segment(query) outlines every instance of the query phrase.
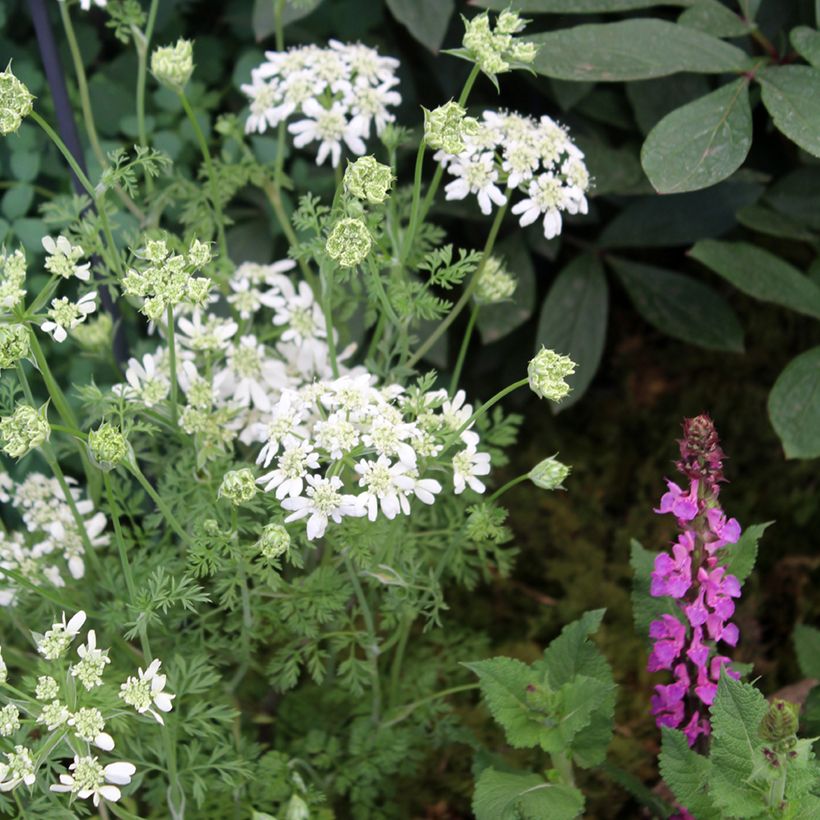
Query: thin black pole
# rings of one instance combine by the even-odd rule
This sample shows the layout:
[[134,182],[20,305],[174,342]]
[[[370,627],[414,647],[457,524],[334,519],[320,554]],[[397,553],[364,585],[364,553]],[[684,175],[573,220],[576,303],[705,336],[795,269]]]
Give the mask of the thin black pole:
[[[48,84],[50,89],[56,116],[58,134],[85,174],[86,168],[83,153],[69,98],[57,47],[47,10],[45,0],[28,0],[29,7]],[[116,361],[121,365],[128,360],[128,348],[120,319],[121,315],[106,286],[100,285],[99,290],[102,307],[111,316],[114,327],[113,350]],[[76,175],[69,169],[74,190],[79,194],[87,194]],[[99,258],[94,258],[95,268],[99,262]]]

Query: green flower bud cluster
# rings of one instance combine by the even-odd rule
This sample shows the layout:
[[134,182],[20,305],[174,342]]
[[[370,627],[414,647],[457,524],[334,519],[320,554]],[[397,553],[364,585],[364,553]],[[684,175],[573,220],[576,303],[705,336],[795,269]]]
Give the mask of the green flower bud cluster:
[[539,488],[548,490],[563,489],[563,481],[568,477],[571,472],[571,467],[564,465],[553,456],[543,460],[538,464],[532,468],[528,475],[531,481]]
[[525,28],[527,21],[523,19],[515,12],[507,10],[500,13],[493,28],[491,25],[489,15],[484,13],[465,21],[465,30],[463,45],[468,57],[474,61],[485,74],[494,79],[496,74],[507,72],[513,68],[525,66],[534,61],[538,46],[534,43],[518,40],[515,36]]
[[0,135],[6,135],[16,133],[25,117],[32,112],[34,98],[27,87],[12,73],[10,63],[4,72],[0,72]]
[[569,375],[574,374],[576,365],[569,357],[558,354],[548,348],[543,347],[529,363],[528,370],[529,386],[540,398],[544,398],[557,403],[570,392],[570,386],[563,380]]
[[46,406],[41,407],[39,411],[28,405],[20,404],[11,416],[0,418],[0,435],[4,442],[3,450],[12,458],[20,458],[49,439],[50,435],[50,428],[46,415]]
[[102,352],[110,349],[113,335],[113,322],[109,314],[101,313],[96,320],[81,324],[74,328],[70,332],[71,337],[76,340],[81,347],[90,352]]
[[26,292],[23,286],[26,278],[26,262],[22,249],[11,253],[0,252],[0,309],[13,310],[24,296]]
[[335,223],[327,239],[325,248],[329,256],[343,268],[349,268],[357,266],[367,258],[372,245],[372,238],[366,225],[362,220],[354,218],[343,218]]
[[187,84],[193,72],[193,45],[191,41],[180,38],[174,46],[159,47],[154,50],[151,59],[151,71],[159,82],[177,93],[181,93]]
[[256,545],[263,557],[269,560],[273,560],[278,558],[285,554],[289,550],[291,542],[290,536],[286,528],[282,524],[272,523],[265,526],[261,532]]
[[359,199],[372,204],[380,204],[385,201],[392,185],[393,179],[392,169],[388,166],[380,163],[372,156],[364,156],[351,163],[349,161],[344,176],[344,186],[346,191]]
[[258,490],[253,472],[250,468],[243,468],[239,470],[230,471],[224,476],[218,491],[218,498],[225,498],[237,506],[251,501],[256,495]]
[[23,325],[15,324],[13,325],[0,325],[0,370],[13,368],[17,362],[29,355],[29,334]]
[[88,444],[90,453],[94,461],[103,469],[107,471],[129,459],[131,451],[130,446],[125,436],[119,428],[105,421],[95,430],[90,431],[88,435]]
[[165,239],[147,241],[144,248],[137,254],[147,263],[141,269],[131,268],[122,281],[124,293],[145,299],[140,311],[152,321],[157,321],[165,315],[167,308],[182,303],[194,305],[206,304],[211,287],[210,279],[193,275],[212,259],[209,245],[195,239],[184,254],[172,254]]
[[432,110],[424,109],[424,133],[426,144],[435,150],[442,150],[448,154],[458,154],[465,150],[466,146],[464,140],[464,136],[473,136],[478,133],[479,125],[475,118],[466,116],[466,110],[456,102],[452,100]]
[[501,259],[491,256],[487,260],[480,273],[473,297],[476,304],[481,305],[495,304],[509,300],[513,295],[517,286],[517,282],[514,276],[508,272]]
[[767,712],[761,722],[759,729],[760,737],[764,740],[777,744],[789,741],[796,735],[799,723],[799,705],[775,698],[771,703]]

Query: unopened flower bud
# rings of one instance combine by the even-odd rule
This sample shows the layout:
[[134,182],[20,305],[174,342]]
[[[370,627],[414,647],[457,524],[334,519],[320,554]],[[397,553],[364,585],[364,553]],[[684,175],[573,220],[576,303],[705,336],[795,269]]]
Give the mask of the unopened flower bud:
[[774,699],[771,703],[767,712],[760,724],[759,733],[761,738],[772,743],[779,743],[787,740],[796,734],[799,722],[799,706],[781,699]]
[[471,117],[467,117],[465,109],[457,103],[452,100],[430,111],[424,108],[424,131],[426,143],[435,150],[442,150],[448,154],[458,154],[465,150],[464,136],[476,135],[478,128],[478,121]]
[[27,87],[12,73],[10,63],[6,70],[0,73],[0,135],[4,136],[17,132],[24,118],[29,115],[32,109],[34,98]]
[[126,438],[119,428],[105,421],[95,430],[90,431],[88,435],[88,445],[91,456],[100,468],[107,471],[129,459],[131,450]]
[[558,354],[549,349],[543,347],[530,362],[528,368],[529,387],[540,397],[557,403],[570,392],[570,386],[563,380],[575,372],[575,364],[569,357]]
[[516,290],[517,284],[516,278],[508,272],[499,258],[490,256],[480,273],[473,297],[477,305],[483,305],[496,304],[510,299]]
[[212,253],[209,243],[201,242],[197,239],[193,239],[188,251],[188,260],[190,264],[196,268],[201,268],[210,262],[212,258]]
[[309,807],[302,797],[297,794],[293,794],[288,803],[285,813],[285,820],[309,820],[311,813]]
[[265,526],[261,532],[256,545],[262,556],[269,560],[276,559],[287,552],[291,543],[291,539],[287,529],[281,524],[273,523]]
[[38,410],[28,405],[22,404],[17,407],[12,415],[0,419],[0,435],[5,442],[3,449],[11,458],[20,458],[49,439],[50,435],[50,428],[46,414],[46,404]]
[[218,497],[225,498],[237,506],[248,502],[254,498],[257,493],[257,487],[252,470],[248,468],[226,472],[218,491]]
[[351,218],[343,218],[334,225],[326,241],[326,250],[329,256],[336,261],[342,268],[354,267],[365,260],[371,249],[372,239],[366,225],[362,220]]
[[538,464],[532,468],[528,475],[531,481],[539,488],[549,490],[564,489],[563,482],[569,475],[571,471],[571,467],[565,465],[553,456],[543,460]]
[[392,169],[388,166],[380,163],[372,156],[364,156],[351,163],[349,161],[344,176],[344,185],[346,190],[354,196],[371,204],[379,204],[385,202],[393,181]]
[[154,50],[151,60],[151,71],[160,83],[179,93],[183,91],[193,72],[193,45],[191,41],[180,38],[174,46],[160,47]]
[[16,363],[27,356],[29,352],[29,335],[24,325],[0,325],[0,370],[14,367]]

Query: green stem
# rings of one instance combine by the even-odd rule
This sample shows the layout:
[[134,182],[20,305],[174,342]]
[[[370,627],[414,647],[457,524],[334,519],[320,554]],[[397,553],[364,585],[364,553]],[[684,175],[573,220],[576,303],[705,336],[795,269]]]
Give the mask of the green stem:
[[328,351],[332,371],[335,378],[339,378],[339,370],[337,358],[332,311],[332,272],[330,276],[324,266],[320,266],[321,292],[321,299],[326,327]]
[[218,188],[218,183],[212,158],[208,146],[207,141],[188,99],[182,90],[178,95],[190,123],[195,133],[206,166],[212,202],[217,222],[218,241],[221,255],[225,261],[229,259],[224,227],[224,221]]
[[273,0],[274,10],[274,21],[275,41],[276,49],[280,52],[284,50],[284,42],[283,13],[286,0]]
[[473,683],[452,687],[438,692],[401,707],[397,716],[388,721],[382,723],[382,728],[386,728],[396,724],[406,719],[418,707],[435,700],[462,692],[475,690],[479,688],[479,683]]
[[423,136],[420,141],[415,164],[413,194],[410,221],[403,242],[399,262],[403,267],[411,250],[417,228],[420,206],[420,200],[424,154],[426,149],[426,141]]
[[487,504],[495,501],[508,491],[508,490],[529,479],[530,477],[530,473],[526,472],[512,479],[503,485],[487,498]]
[[506,203],[498,209],[483,249],[482,258],[468,285],[464,290],[459,300],[450,312],[409,359],[405,365],[412,368],[430,349],[446,331],[468,303],[479,281],[481,275],[494,246],[501,224],[506,213],[509,197],[509,189]]
[[573,767],[571,761],[565,752],[559,751],[550,754],[554,769],[556,770],[565,784],[574,787],[575,783]]
[[349,558],[345,557],[344,562],[363,616],[368,634],[370,645],[367,649],[368,660],[370,664],[373,690],[371,716],[373,724],[379,724],[382,698],[378,664],[378,657],[377,638],[373,616],[360,582]]
[[175,319],[173,311],[173,306],[169,304],[167,307],[166,319],[169,350],[169,364],[170,370],[172,421],[174,426],[177,426],[179,412],[178,409],[178,383],[176,363],[175,334]]
[[480,309],[479,305],[475,305],[472,310],[464,335],[452,376],[450,385],[449,394],[452,396],[457,389],[471,338],[478,315]]
[[398,694],[404,656],[412,625],[414,618],[410,615],[405,615],[399,627],[399,637],[392,663],[390,677],[389,706],[395,705]]
[[529,378],[524,378],[509,385],[497,393],[486,402],[482,403],[464,423],[452,435],[445,445],[445,450],[454,442],[459,439],[462,433],[471,427],[478,418],[483,415],[493,406],[510,393],[523,386],[529,383]]
[[[110,510],[115,533],[115,538],[131,605],[136,611],[137,590],[122,531],[118,505],[113,490],[108,472],[103,471],[102,475]],[[143,655],[148,662],[152,657],[146,626],[143,620],[137,615],[137,621]]]
[[170,526],[186,545],[190,546],[190,539],[169,508],[156,492],[150,483],[143,474],[138,465],[135,463],[126,463],[123,465],[137,480],[140,485],[152,500],[165,518]]
[[[136,107],[139,143],[143,147],[147,146],[147,134],[145,122],[145,98],[147,75],[147,60],[158,8],[158,0],[151,0],[145,31],[134,31],[133,35],[138,58],[138,68],[136,98]],[[150,192],[153,188],[153,181],[150,175],[146,173],[145,178],[146,189]]]

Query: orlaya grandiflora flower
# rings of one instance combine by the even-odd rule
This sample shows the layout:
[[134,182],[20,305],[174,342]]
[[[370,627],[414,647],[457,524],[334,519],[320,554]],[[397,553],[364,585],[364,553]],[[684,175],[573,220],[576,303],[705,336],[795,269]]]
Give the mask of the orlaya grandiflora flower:
[[75,755],[74,762],[68,767],[72,774],[60,774],[60,784],[52,784],[49,789],[54,792],[69,792],[83,799],[92,798],[94,806],[99,806],[101,800],[116,802],[121,798],[121,792],[118,786],[129,784],[137,768],[129,762],[114,762],[103,767],[95,756],[83,756]]

